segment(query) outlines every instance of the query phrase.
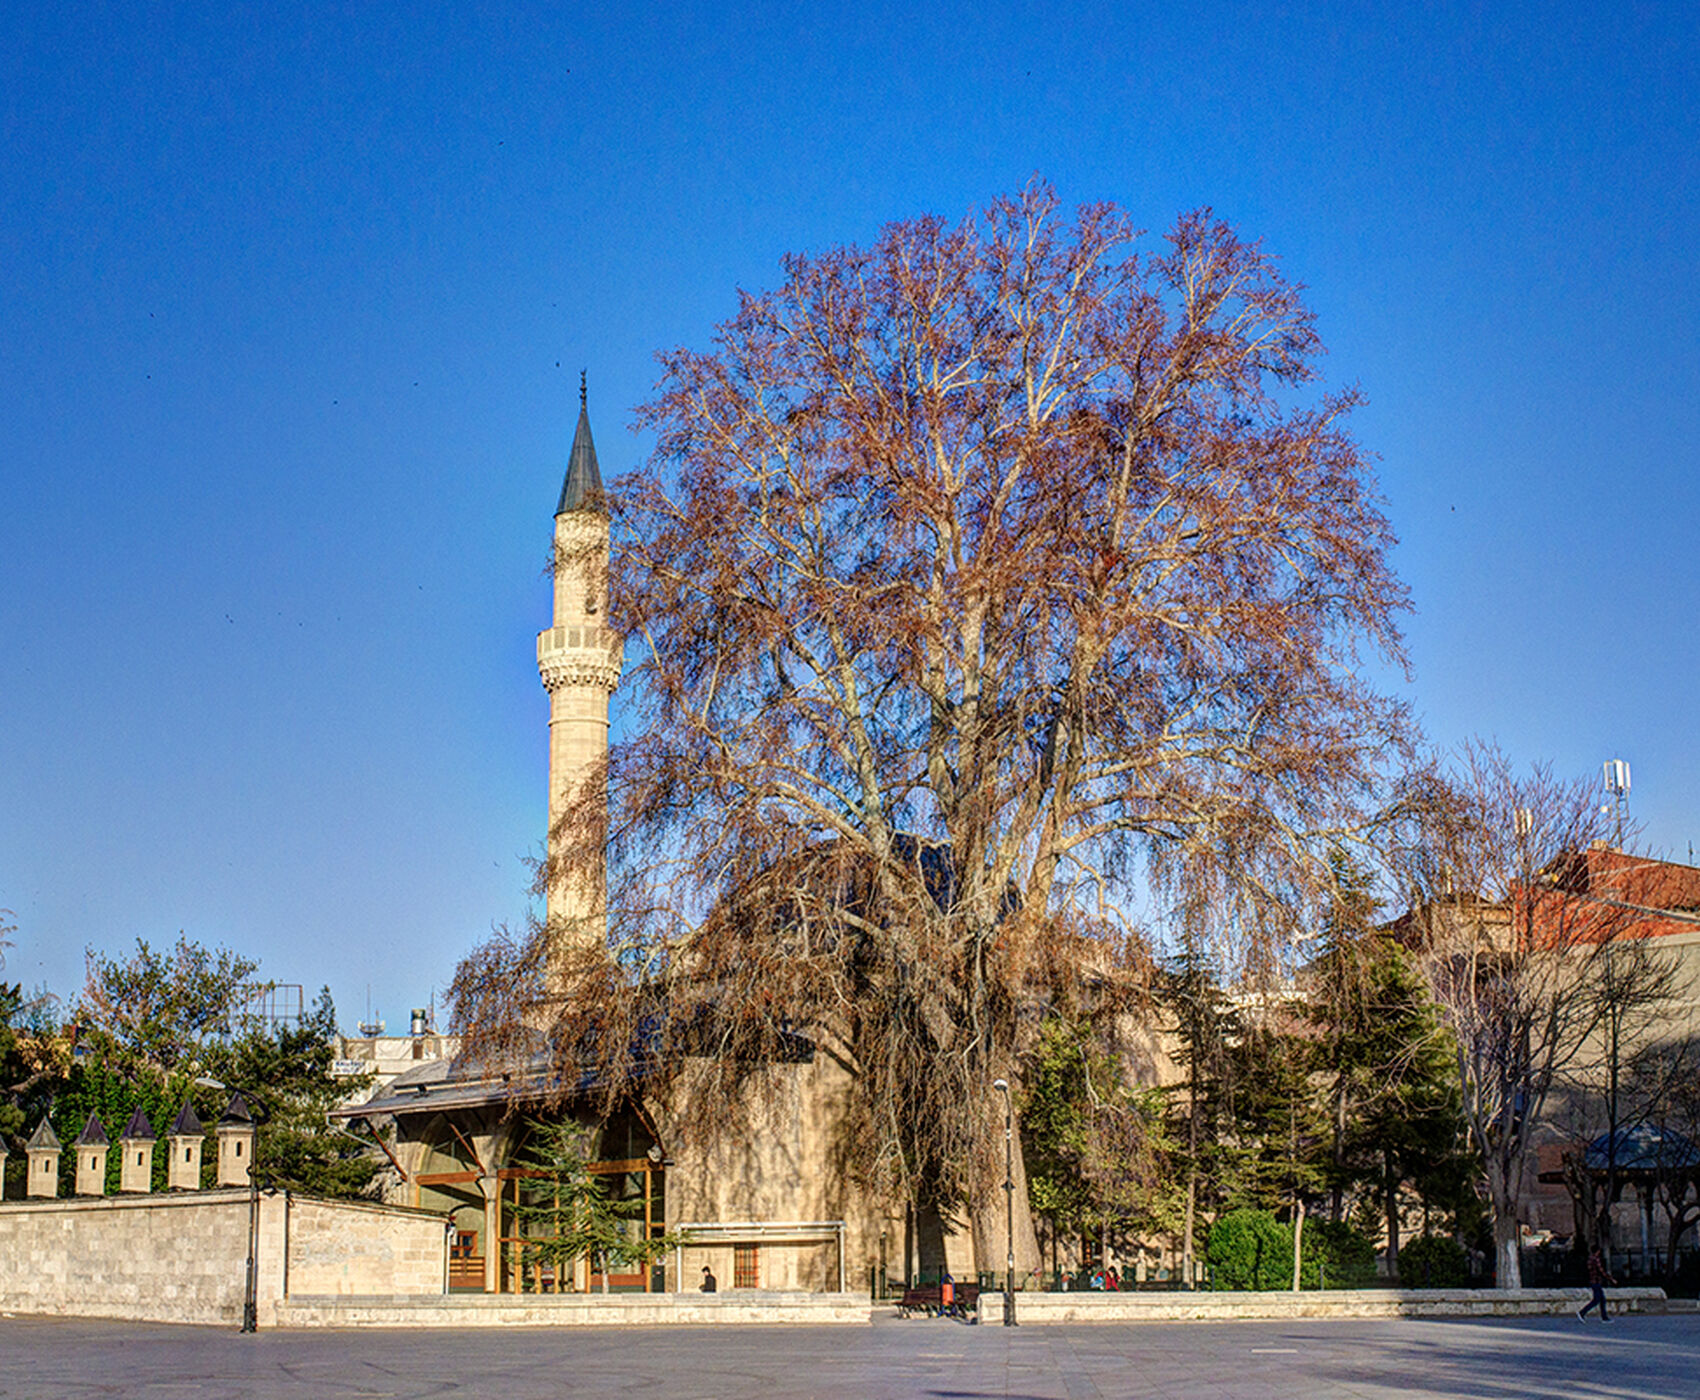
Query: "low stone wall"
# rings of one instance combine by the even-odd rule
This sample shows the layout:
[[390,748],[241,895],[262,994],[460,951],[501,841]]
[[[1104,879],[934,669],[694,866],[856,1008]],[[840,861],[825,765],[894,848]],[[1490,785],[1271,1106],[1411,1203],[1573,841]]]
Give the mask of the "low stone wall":
[[444,1219],[440,1214],[359,1201],[337,1201],[293,1195],[289,1206],[287,1272],[281,1295],[358,1295],[387,1294],[439,1297],[446,1291],[447,1246]]
[[441,1297],[311,1297],[293,1294],[277,1307],[276,1322],[283,1327],[433,1326],[452,1327],[513,1326],[555,1327],[762,1324],[869,1325],[875,1308],[864,1294],[739,1291],[714,1294],[629,1294],[503,1295],[458,1294]]
[[[1372,1290],[1282,1291],[1019,1293],[1016,1298],[1016,1320],[1022,1324],[1319,1318],[1531,1316],[1571,1313],[1590,1297],[1587,1289],[1449,1290]],[[1606,1291],[1613,1312],[1665,1312],[1667,1302],[1662,1288],[1619,1288]],[[1002,1293],[981,1294],[981,1321],[1001,1325],[1004,1300]]]
[[[246,1287],[250,1201],[247,1190],[230,1189],[188,1193],[0,1202],[0,1312],[239,1325]],[[293,1290],[324,1294],[443,1294],[446,1282],[446,1236],[442,1218],[432,1213],[361,1202],[332,1201],[281,1192],[261,1195],[257,1275],[258,1323],[270,1326],[280,1301]]]

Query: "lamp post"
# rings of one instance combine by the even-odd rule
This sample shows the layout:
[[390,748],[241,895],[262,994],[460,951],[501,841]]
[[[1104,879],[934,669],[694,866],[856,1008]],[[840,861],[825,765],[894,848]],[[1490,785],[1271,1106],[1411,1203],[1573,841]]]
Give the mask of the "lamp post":
[[1004,1186],[1006,1197],[1006,1277],[1004,1293],[1003,1326],[1018,1326],[1015,1311],[1013,1233],[1013,1109],[1009,1083],[1000,1077],[992,1086],[1003,1094],[1005,1101],[1006,1172]]
[[[235,1088],[226,1115],[230,1115],[239,1103],[254,1126],[248,1159],[249,1211],[246,1268],[242,1322],[239,1331],[244,1334],[257,1333],[257,1260],[259,1229],[259,1193],[258,1160],[259,1127],[266,1115],[260,1103]],[[197,1086],[225,1091],[231,1087],[210,1076],[197,1076],[193,1081]]]

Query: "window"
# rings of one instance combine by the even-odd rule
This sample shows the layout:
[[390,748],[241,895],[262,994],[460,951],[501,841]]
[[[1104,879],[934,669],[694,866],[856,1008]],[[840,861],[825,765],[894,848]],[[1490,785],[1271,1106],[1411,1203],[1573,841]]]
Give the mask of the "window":
[[759,1289],[759,1254],[758,1247],[753,1245],[736,1245],[734,1249],[733,1287],[739,1289]]

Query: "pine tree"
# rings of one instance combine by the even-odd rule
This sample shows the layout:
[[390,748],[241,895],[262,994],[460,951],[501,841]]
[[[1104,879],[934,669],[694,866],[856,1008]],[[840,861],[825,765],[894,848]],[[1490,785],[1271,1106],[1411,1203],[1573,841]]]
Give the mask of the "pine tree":
[[626,1261],[647,1268],[669,1250],[688,1241],[687,1231],[646,1235],[642,1222],[643,1200],[614,1198],[609,1191],[609,1177],[591,1170],[592,1129],[571,1121],[532,1120],[529,1148],[517,1161],[529,1176],[512,1210],[521,1234],[520,1262],[523,1271],[535,1265],[549,1265],[564,1279],[565,1269],[583,1257],[602,1278],[602,1292],[608,1292],[608,1275],[613,1262]]

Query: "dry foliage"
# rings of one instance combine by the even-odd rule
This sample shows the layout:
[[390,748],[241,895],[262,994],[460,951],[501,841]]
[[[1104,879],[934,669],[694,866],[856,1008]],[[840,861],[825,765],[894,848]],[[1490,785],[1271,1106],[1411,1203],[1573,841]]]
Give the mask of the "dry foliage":
[[[453,989],[461,1024],[487,1048],[547,1050],[568,1086],[598,1057],[605,1086],[633,1070],[665,1078],[682,1052],[713,1057],[691,1120],[709,1123],[803,1036],[848,1067],[857,1089],[846,1140],[853,1170],[942,1204],[1001,1198],[1002,1132],[992,1079],[1019,1081],[1025,1031],[1037,1007],[1113,1001],[1140,984],[1144,954],[1129,915],[1155,882],[1206,898],[1242,939],[1278,940],[1326,874],[1326,847],[1360,828],[1383,762],[1400,755],[1405,716],[1363,680],[1359,648],[1401,661],[1395,618],[1404,604],[1364,455],[1343,426],[1355,395],[1309,394],[1321,349],[1309,310],[1266,253],[1205,213],[1186,215],[1153,247],[1110,205],[1065,212],[1037,185],[956,226],[929,217],[890,225],[873,246],[787,258],[778,290],[745,296],[708,351],[674,350],[637,422],[658,436],[655,462],[616,487],[612,621],[628,639],[622,734],[607,770],[610,965],[547,930],[478,951]],[[591,804],[557,836],[558,859],[585,861],[599,842]],[[553,955],[571,964],[545,1014],[538,1012]]]
[[1601,985],[1614,945],[1635,935],[1637,910],[1600,896],[1576,875],[1606,827],[1595,785],[1561,782],[1543,765],[1521,774],[1497,747],[1472,742],[1449,770],[1431,769],[1411,784],[1412,832],[1398,862],[1412,899],[1404,928],[1455,1043],[1463,1111],[1484,1166],[1495,1227],[1498,1283],[1503,1288],[1521,1284],[1516,1208],[1534,1159],[1533,1144],[1555,1089],[1582,1067],[1606,1009]]

